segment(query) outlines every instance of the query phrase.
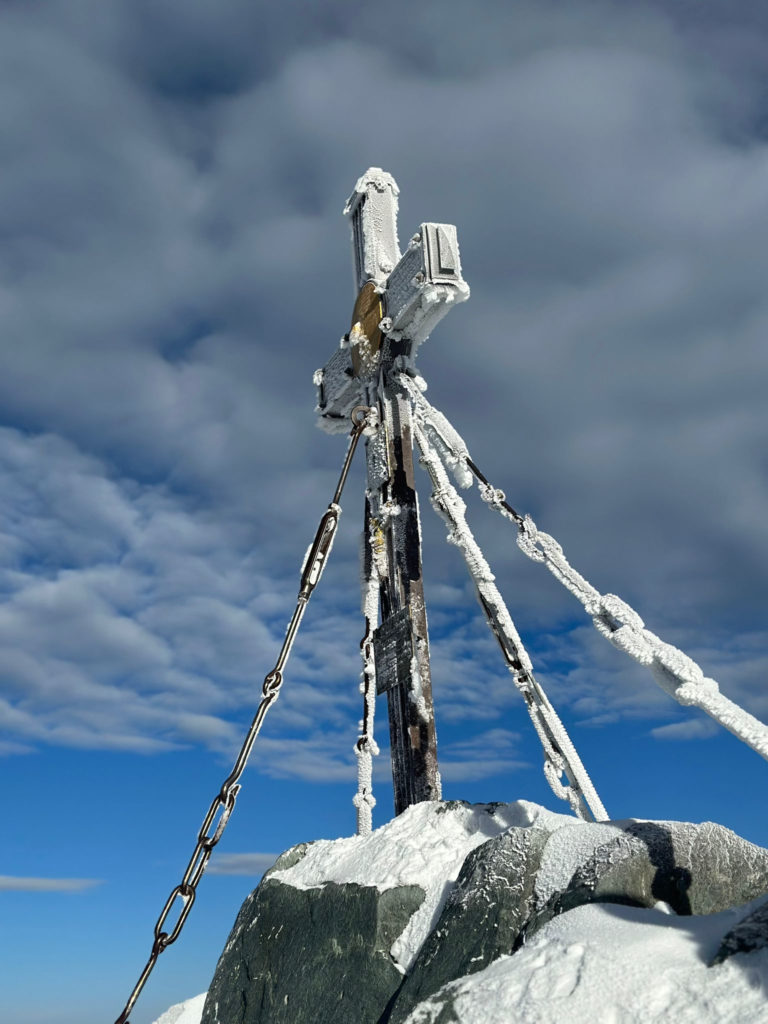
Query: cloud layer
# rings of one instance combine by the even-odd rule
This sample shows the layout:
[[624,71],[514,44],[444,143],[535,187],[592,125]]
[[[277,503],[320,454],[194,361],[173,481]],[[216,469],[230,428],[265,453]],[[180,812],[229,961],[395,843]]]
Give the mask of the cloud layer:
[[[476,460],[513,501],[562,542],[571,561],[599,587],[634,602],[650,627],[697,658],[727,693],[763,717],[768,553],[766,461],[768,150],[757,114],[763,71],[756,57],[768,20],[759,7],[745,4],[738,30],[716,3],[692,21],[681,4],[618,5],[485,4],[497,30],[458,3],[431,11],[393,4],[386,40],[372,11],[327,2],[311,14],[288,3],[267,27],[246,2],[172,4],[83,2],[5,6],[0,47],[0,120],[9,155],[0,187],[0,589],[0,752],[17,755],[47,744],[147,753],[198,743],[230,757],[274,658],[295,596],[300,559],[333,488],[343,445],[314,430],[312,376],[346,329],[352,297],[343,200],[367,164],[383,164],[400,180],[403,239],[425,218],[456,222],[473,299],[444,322],[418,357],[433,397],[466,436]],[[342,536],[305,631],[256,764],[277,777],[349,778],[358,709],[357,532],[361,501],[359,472],[350,482]],[[658,738],[705,736],[591,631],[545,573],[520,559],[510,533],[477,504],[478,533],[538,662],[541,678],[571,719],[595,725],[646,717]],[[469,778],[526,763],[506,716],[517,699],[480,621],[454,552],[446,554],[424,501],[425,555],[438,713],[446,724],[445,771]]]
[[80,892],[102,884],[101,880],[93,879],[24,877],[0,875],[0,891],[35,892]]

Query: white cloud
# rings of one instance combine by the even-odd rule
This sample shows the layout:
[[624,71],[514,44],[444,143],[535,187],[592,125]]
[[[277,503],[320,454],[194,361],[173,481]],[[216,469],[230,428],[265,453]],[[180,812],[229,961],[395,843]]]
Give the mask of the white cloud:
[[475,781],[508,773],[513,773],[529,766],[528,762],[520,756],[521,738],[519,734],[500,728],[495,728],[476,735],[467,740],[443,745],[440,750],[440,775],[447,781]]
[[651,730],[651,734],[654,738],[664,740],[681,740],[704,739],[710,738],[718,732],[718,725],[710,719],[702,718],[696,718],[668,724]]

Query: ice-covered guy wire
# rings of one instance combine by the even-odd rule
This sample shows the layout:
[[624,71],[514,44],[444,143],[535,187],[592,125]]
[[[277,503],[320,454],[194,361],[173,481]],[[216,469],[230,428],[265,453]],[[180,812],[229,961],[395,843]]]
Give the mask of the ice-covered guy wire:
[[364,703],[363,718],[360,723],[360,734],[355,746],[358,775],[358,789],[353,799],[357,814],[357,834],[366,835],[372,832],[372,812],[376,802],[372,787],[373,759],[380,751],[374,737],[376,690],[376,678],[373,636],[378,616],[379,592],[381,580],[376,552],[376,540],[370,516],[366,516],[363,535],[362,570],[362,608],[365,625],[365,632],[361,645],[363,664],[360,687]]
[[[521,517],[513,515],[506,504],[503,492],[481,482],[479,490],[484,501],[518,527],[517,545],[533,561],[545,564],[552,574],[580,601],[599,633],[613,645],[650,670],[657,684],[681,705],[697,707],[709,715],[768,761],[768,726],[722,694],[716,681],[705,676],[700,666],[686,654],[648,630],[639,614],[614,594],[602,594],[569,564],[559,543],[550,535],[538,529],[530,516]],[[468,447],[442,413],[433,408],[411,378],[403,374],[400,379],[415,403],[417,420],[428,426],[460,483],[465,486],[472,478],[468,468]]]
[[[479,600],[491,628],[499,642],[516,686],[524,697],[528,711],[545,752],[544,773],[555,795],[568,801],[574,813],[586,820],[608,820],[608,815],[563,725],[539,683],[535,679],[529,656],[519,636],[496,584],[489,566],[466,521],[465,512],[466,506],[451,483],[437,449],[426,436],[429,431],[435,440],[445,433],[427,428],[418,406],[414,424],[414,435],[421,454],[421,460],[433,483],[432,504],[449,528],[448,540],[460,550],[476,588]],[[568,779],[566,783],[561,782],[562,774]]]

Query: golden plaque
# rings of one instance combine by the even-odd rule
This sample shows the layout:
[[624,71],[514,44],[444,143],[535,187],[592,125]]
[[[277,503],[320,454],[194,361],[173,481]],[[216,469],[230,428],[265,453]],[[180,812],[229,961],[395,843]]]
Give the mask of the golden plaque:
[[379,352],[382,336],[379,325],[384,315],[381,298],[373,281],[369,281],[362,288],[355,303],[352,319],[352,325],[349,337],[350,341],[352,365],[355,376],[361,377],[372,370],[373,361]]

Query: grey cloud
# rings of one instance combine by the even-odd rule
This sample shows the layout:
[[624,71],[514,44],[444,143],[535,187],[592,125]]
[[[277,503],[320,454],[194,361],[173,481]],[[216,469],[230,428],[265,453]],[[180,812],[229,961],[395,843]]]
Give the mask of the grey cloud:
[[93,879],[79,879],[73,878],[65,879],[26,877],[0,875],[0,891],[39,892],[81,892],[102,884],[101,880]]
[[526,759],[521,756],[521,735],[501,728],[494,728],[478,734],[467,740],[442,745],[440,751],[440,771],[443,778],[448,782],[466,781],[476,781],[507,773],[512,773],[530,767]]
[[[197,742],[230,752],[275,654],[295,595],[300,559],[332,490],[344,443],[314,430],[312,376],[346,328],[351,304],[348,235],[339,207],[368,163],[387,165],[401,183],[403,239],[423,218],[457,222],[472,300],[446,320],[418,356],[433,397],[467,437],[475,459],[523,512],[529,510],[596,586],[629,599],[657,633],[684,648],[708,631],[701,665],[731,693],[764,715],[765,500],[766,149],[759,132],[739,141],[752,113],[724,74],[752,44],[718,34],[715,14],[677,15],[677,5],[486,5],[488,20],[455,3],[432,11],[395,4],[390,17],[402,45],[383,40],[375,12],[331,4],[298,20],[289,4],[264,38],[252,5],[227,0],[213,13],[203,4],[113,4],[28,5],[3,14],[1,117],[12,155],[0,186],[2,364],[0,437],[3,667],[9,750],[42,741],[151,749]],[[646,677],[595,635],[568,594],[515,549],[513,530],[471,501],[472,520],[546,686],[576,719],[596,725],[619,716],[665,719],[677,711]],[[355,469],[337,544],[271,720],[292,741],[301,777],[349,777],[355,765],[333,745],[353,742],[358,696],[357,550],[361,477]],[[518,698],[482,622],[455,610],[473,594],[423,502],[438,713],[479,730],[513,712]],[[372,75],[386,82],[387,103],[375,105],[375,130],[360,130],[360,104]],[[754,94],[759,72],[751,64],[739,71],[739,93]],[[763,32],[766,20],[750,6],[748,20]],[[269,772],[286,771],[275,746]]]
[[271,853],[236,853],[226,854],[216,853],[213,858],[208,869],[208,874],[221,875],[235,875],[260,876],[273,865],[278,855]]

